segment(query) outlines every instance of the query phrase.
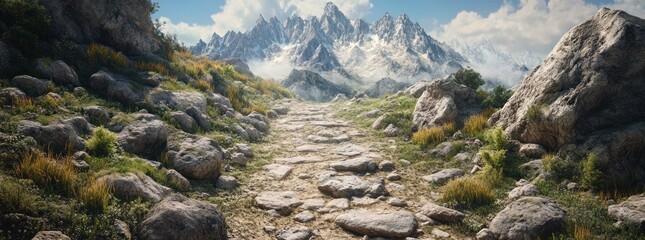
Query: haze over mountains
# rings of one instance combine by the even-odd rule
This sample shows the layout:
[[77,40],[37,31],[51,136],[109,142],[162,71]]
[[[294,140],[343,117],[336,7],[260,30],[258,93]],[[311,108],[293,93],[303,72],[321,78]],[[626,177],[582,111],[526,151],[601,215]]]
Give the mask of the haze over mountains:
[[292,69],[304,69],[316,72],[328,79],[337,83],[345,83],[355,87],[374,82],[386,77],[405,82],[413,82],[443,77],[464,67],[471,67],[481,72],[487,80],[509,86],[514,85],[525,74],[539,64],[540,58],[528,52],[519,56],[514,56],[498,51],[487,39],[473,44],[454,42],[447,44],[439,41],[428,35],[420,25],[414,22],[405,14],[395,17],[387,13],[379,20],[373,23],[369,23],[362,19],[349,20],[333,3],[329,2],[320,18],[303,19],[298,16],[292,16],[282,22],[275,16],[267,20],[261,15],[254,27],[245,33],[229,31],[222,37],[215,33],[209,43],[201,42],[191,49],[196,54],[203,54],[213,59],[223,59],[238,58],[247,61],[254,72],[260,76],[269,77],[279,80],[285,79]]

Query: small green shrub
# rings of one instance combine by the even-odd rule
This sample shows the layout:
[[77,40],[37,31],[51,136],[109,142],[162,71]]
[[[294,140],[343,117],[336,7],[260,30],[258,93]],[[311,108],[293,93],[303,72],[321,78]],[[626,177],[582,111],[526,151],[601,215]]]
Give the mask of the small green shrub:
[[506,150],[508,147],[508,140],[504,132],[501,128],[494,128],[489,130],[484,133],[484,141],[489,145],[495,150]]
[[460,206],[469,208],[474,207],[489,205],[495,202],[495,195],[491,186],[487,183],[477,178],[469,178],[461,178],[450,181],[443,188],[442,201]]
[[556,156],[548,156],[543,159],[543,163],[545,171],[551,173],[551,177],[557,180],[570,179],[574,176],[576,176],[579,170],[576,163],[569,157],[563,158]]
[[600,169],[598,156],[594,153],[590,153],[582,162],[582,186],[586,187],[590,189],[598,189],[601,183],[602,173]]
[[18,47],[26,53],[30,55],[39,54],[36,50],[35,46],[43,35],[46,33],[51,20],[46,9],[39,4],[37,0],[4,0],[0,2],[0,22],[4,23],[7,31],[2,34],[2,40]]
[[454,81],[458,83],[466,86],[474,90],[476,90],[486,82],[484,81],[479,73],[470,68],[465,68],[467,69],[462,69],[453,74],[453,77]]
[[94,131],[91,138],[87,141],[87,149],[89,153],[95,156],[101,157],[110,156],[116,152],[117,139],[117,135],[111,132],[103,127],[97,127]]
[[514,93],[510,90],[505,89],[502,85],[496,87],[484,98],[483,105],[486,108],[499,108],[503,107],[508,100],[513,94]]
[[412,138],[412,142],[423,147],[427,147],[431,145],[439,143],[445,141],[446,138],[443,129],[439,127],[431,127],[433,128],[429,128],[423,129],[413,134]]

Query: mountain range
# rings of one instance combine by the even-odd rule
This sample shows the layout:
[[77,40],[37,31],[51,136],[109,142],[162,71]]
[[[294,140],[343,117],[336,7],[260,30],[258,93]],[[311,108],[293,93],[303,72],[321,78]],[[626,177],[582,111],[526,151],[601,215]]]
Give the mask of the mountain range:
[[[268,65],[268,72],[257,74],[284,79],[291,69],[304,69],[316,72],[322,76],[337,83],[344,83],[355,87],[375,82],[386,77],[405,82],[413,82],[443,77],[465,67],[471,67],[483,73],[484,77],[492,81],[513,85],[528,71],[539,64],[539,59],[528,52],[526,56],[512,57],[495,49],[489,41],[485,41],[471,45],[455,42],[447,44],[434,39],[417,23],[412,22],[407,15],[402,14],[396,18],[387,13],[377,21],[371,24],[362,19],[349,20],[332,2],[326,4],[322,16],[305,19],[295,15],[287,18],[283,24],[278,18],[272,17],[268,21],[261,15],[252,29],[244,33],[229,31],[222,37],[215,32],[208,43],[201,41],[190,50],[195,54],[205,55],[212,59],[241,59],[247,62],[252,62],[251,66]],[[283,76],[275,75],[279,66],[287,65]],[[513,74],[502,73],[490,74],[500,69],[500,63],[505,71],[513,71]]]

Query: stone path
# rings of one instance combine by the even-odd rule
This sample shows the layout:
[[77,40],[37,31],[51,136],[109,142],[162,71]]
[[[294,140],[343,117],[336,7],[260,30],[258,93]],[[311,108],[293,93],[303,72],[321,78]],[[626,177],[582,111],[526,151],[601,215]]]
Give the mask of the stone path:
[[[229,234],[232,239],[310,239],[353,239],[363,239],[364,234],[370,233],[384,237],[403,237],[415,235],[421,222],[414,217],[424,204],[432,201],[425,198],[431,195],[427,182],[416,176],[410,167],[399,163],[398,159],[392,159],[393,151],[387,139],[376,140],[349,122],[344,121],[335,115],[335,110],[328,104],[318,104],[294,101],[282,104],[290,109],[288,115],[282,115],[271,123],[272,133],[266,138],[268,142],[255,145],[255,150],[262,148],[271,150],[272,157],[261,169],[247,178],[240,188],[254,198],[251,206],[255,212],[252,216],[234,215],[227,220],[230,226]],[[375,217],[365,219],[362,214]]]

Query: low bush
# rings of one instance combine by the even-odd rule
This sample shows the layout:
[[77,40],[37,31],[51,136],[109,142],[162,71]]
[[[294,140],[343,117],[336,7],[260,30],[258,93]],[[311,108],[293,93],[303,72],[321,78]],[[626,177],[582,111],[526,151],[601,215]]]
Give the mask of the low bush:
[[584,187],[594,190],[599,188],[601,183],[601,179],[603,174],[600,169],[598,156],[594,153],[590,153],[582,162],[582,180],[581,182]]
[[109,185],[104,181],[100,181],[92,180],[85,186],[80,188],[78,192],[77,197],[78,201],[82,203],[86,210],[92,213],[102,213],[108,206],[111,191]]
[[467,177],[465,178],[458,178],[447,183],[443,188],[443,192],[441,200],[448,203],[456,205],[456,206],[469,208],[474,207],[489,205],[495,202],[495,195],[491,186],[487,183],[479,179]]
[[484,133],[484,141],[489,145],[495,150],[506,150],[508,147],[508,140],[504,132],[501,128],[494,128],[489,130]]
[[502,85],[495,87],[486,97],[483,102],[483,106],[486,108],[499,108],[503,107],[508,100],[513,94],[514,93],[510,90],[505,89]]
[[95,156],[101,157],[110,156],[116,152],[117,139],[117,135],[111,132],[103,127],[97,127],[93,132],[92,137],[88,140],[87,145],[87,149],[89,153]]
[[486,82],[484,81],[479,73],[470,68],[465,68],[467,69],[461,69],[455,73],[454,72],[453,77],[454,81],[458,83],[466,86],[474,90],[476,90]]
[[21,177],[30,179],[40,186],[49,191],[60,191],[64,194],[69,194],[74,193],[76,177],[76,173],[70,159],[57,160],[50,156],[46,156],[41,153],[37,154],[31,153],[25,153],[22,160],[15,168],[16,173]]
[[3,24],[3,33],[1,37],[2,40],[18,47],[25,53],[29,55],[39,55],[36,46],[42,36],[46,33],[51,20],[46,9],[36,0],[4,0],[0,2],[0,20]]
[[482,114],[478,115],[475,115],[470,117],[464,122],[464,126],[463,131],[466,134],[470,136],[475,136],[483,131],[487,126],[488,118]]
[[579,170],[576,163],[569,157],[562,159],[561,157],[557,156],[550,155],[543,158],[543,163],[545,171],[550,173],[550,175],[553,179],[558,180],[570,179],[578,174]]
[[422,129],[412,135],[412,142],[423,147],[427,147],[441,142],[445,141],[446,138],[443,129],[439,127],[431,127],[433,128],[428,128]]

